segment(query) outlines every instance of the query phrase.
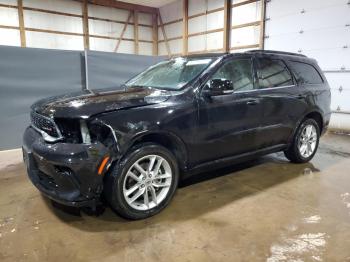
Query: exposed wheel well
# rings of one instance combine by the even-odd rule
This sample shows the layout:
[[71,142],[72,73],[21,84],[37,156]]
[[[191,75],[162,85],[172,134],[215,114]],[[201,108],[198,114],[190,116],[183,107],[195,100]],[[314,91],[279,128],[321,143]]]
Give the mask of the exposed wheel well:
[[317,123],[319,127],[320,131],[321,134],[323,130],[323,120],[322,115],[318,112],[312,112],[308,114],[305,117],[305,119],[309,118],[314,119]]
[[176,158],[178,162],[179,167],[183,170],[186,168],[187,154],[185,147],[185,145],[183,145],[182,141],[175,137],[171,135],[165,134],[159,134],[155,133],[157,134],[148,134],[136,139],[132,145],[133,146],[137,145],[137,144],[149,142],[158,144],[165,147],[166,148],[171,152],[173,153]]

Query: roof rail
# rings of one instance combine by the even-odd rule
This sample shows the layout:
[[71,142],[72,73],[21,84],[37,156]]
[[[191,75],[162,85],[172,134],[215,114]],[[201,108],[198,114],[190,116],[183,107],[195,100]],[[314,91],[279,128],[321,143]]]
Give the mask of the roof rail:
[[290,55],[295,56],[306,57],[306,55],[296,53],[281,51],[267,50],[263,50],[259,49],[257,50],[251,50],[246,52],[249,53],[256,53],[271,54],[275,54]]

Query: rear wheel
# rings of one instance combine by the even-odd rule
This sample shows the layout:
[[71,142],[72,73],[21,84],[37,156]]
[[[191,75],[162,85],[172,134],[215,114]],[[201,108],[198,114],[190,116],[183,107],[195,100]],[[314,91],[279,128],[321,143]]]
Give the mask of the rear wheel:
[[317,122],[313,119],[307,119],[303,122],[302,122],[295,134],[292,143],[288,149],[284,152],[286,157],[292,162],[297,163],[304,163],[310,161],[316,153],[318,147],[320,134],[320,130]]
[[176,160],[172,153],[165,148],[155,144],[143,144],[133,149],[120,163],[113,168],[106,185],[107,189],[105,193],[107,199],[114,210],[122,216],[131,219],[141,219],[149,217],[161,211],[169,203],[173,196],[177,187],[179,174]]

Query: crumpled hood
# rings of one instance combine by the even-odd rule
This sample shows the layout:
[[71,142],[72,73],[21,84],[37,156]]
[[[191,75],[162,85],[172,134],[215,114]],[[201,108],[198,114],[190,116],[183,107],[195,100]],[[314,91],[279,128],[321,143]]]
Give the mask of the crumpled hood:
[[32,110],[33,110],[40,114],[54,118],[87,118],[94,115],[105,112],[128,108],[137,107],[153,104],[156,104],[167,100],[170,96],[170,92],[151,88],[141,88],[134,87],[124,90],[120,90],[116,91],[106,90],[89,91],[89,90],[59,96],[51,97],[40,100],[32,105]]

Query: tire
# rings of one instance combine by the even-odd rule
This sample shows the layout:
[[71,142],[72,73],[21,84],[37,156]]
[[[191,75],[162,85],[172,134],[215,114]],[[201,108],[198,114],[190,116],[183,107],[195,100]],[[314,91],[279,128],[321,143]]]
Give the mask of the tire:
[[[120,162],[113,167],[107,176],[105,183],[105,189],[104,193],[107,200],[114,211],[124,218],[135,220],[142,219],[153,216],[158,213],[167,206],[173,197],[178,186],[179,174],[177,161],[173,154],[168,150],[162,146],[150,143],[145,143],[132,148]],[[153,169],[149,172],[149,165],[152,165]]]
[[[291,144],[288,148],[284,153],[287,159],[294,163],[304,163],[310,161],[316,153],[318,147],[320,136],[320,130],[319,126],[315,120],[310,118],[303,121],[298,128],[294,136]],[[311,127],[312,133],[310,137],[307,136],[307,132],[310,132]],[[305,129],[309,128],[308,130]]]

